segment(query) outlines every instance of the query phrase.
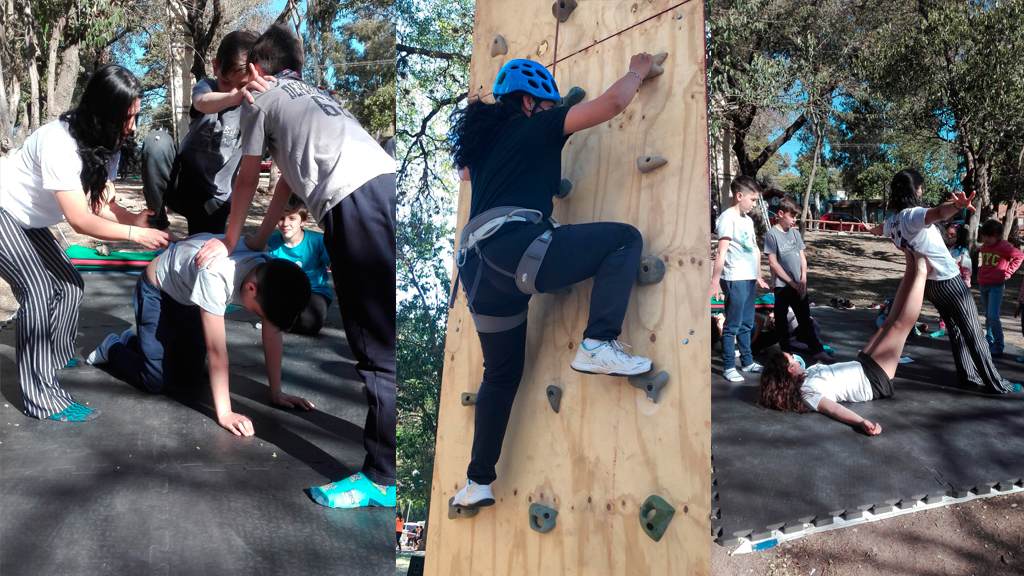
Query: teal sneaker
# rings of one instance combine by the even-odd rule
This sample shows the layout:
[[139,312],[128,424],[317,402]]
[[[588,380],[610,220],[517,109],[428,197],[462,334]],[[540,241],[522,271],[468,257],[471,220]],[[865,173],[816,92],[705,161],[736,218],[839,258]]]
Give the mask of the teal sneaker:
[[829,356],[833,356],[834,358],[835,353],[835,349],[832,347],[828,345],[823,344],[823,349]]
[[48,419],[56,421],[69,422],[82,422],[92,420],[98,417],[101,413],[99,409],[93,409],[77,403],[73,403],[60,412],[51,415]]
[[946,329],[940,329],[934,332],[932,332],[929,336],[932,338],[939,338],[944,336],[948,333]]
[[319,504],[333,508],[354,508],[368,506],[375,506],[392,507],[396,506],[396,486],[385,486],[372,482],[360,472],[347,478],[321,486],[309,488],[312,498]]

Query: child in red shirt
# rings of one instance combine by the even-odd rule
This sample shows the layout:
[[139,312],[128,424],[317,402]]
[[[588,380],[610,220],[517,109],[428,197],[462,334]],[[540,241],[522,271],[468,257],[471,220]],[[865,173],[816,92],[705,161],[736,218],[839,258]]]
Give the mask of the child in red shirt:
[[1024,254],[1002,239],[1003,225],[998,220],[990,219],[983,224],[980,231],[982,246],[980,246],[978,280],[982,302],[986,318],[986,337],[989,343],[992,358],[1001,357],[1004,347],[1004,340],[1000,317],[1000,306],[1005,287],[1005,282],[1020,266],[1024,258]]

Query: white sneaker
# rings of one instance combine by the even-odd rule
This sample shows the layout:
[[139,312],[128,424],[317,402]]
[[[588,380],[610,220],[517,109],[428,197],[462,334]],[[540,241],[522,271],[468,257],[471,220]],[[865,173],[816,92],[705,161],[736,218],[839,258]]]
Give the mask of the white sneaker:
[[475,483],[468,479],[466,485],[458,491],[453,500],[453,505],[473,508],[477,507],[492,506],[495,502],[493,494],[489,484],[485,485]]
[[126,329],[120,336],[120,343],[127,346],[130,339],[136,335],[131,329]]
[[87,363],[91,365],[106,363],[108,360],[108,353],[110,348],[113,344],[120,343],[120,337],[116,334],[109,334],[103,341],[87,358]]
[[603,374],[617,376],[628,376],[642,374],[650,371],[652,366],[650,359],[626,353],[623,349],[626,345],[618,341],[599,341],[587,338],[578,347],[576,355],[571,364],[571,368],[579,372],[594,374]]

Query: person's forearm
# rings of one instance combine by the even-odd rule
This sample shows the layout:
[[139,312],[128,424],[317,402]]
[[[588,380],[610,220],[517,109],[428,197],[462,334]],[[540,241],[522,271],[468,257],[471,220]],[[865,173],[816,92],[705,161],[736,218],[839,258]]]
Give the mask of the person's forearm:
[[937,222],[945,220],[957,213],[961,209],[952,201],[947,201],[935,207],[928,209],[925,216],[925,223],[927,227]]
[[250,248],[264,249],[270,237],[276,228],[292,194],[290,187],[282,177],[278,182],[275,191],[264,218],[254,238],[256,246]]
[[864,421],[864,419],[854,412],[838,404],[833,403],[829,411],[826,412],[829,416],[836,420],[856,428],[860,426]]
[[770,254],[768,260],[770,269],[780,281],[781,280],[788,285],[794,282],[792,278],[788,275],[776,258],[772,258]]
[[130,240],[129,235],[131,231],[131,225],[118,222],[113,219],[108,219],[94,214],[84,213],[75,217],[74,220],[68,218],[68,223],[76,233],[87,235],[100,240],[113,241],[123,241]]
[[258,172],[255,178],[240,172],[235,182],[232,193],[231,209],[228,224],[223,241],[228,250],[233,252],[241,236],[258,183]]
[[216,415],[219,417],[232,412],[229,390],[229,369],[228,358],[226,349],[222,350],[209,350],[208,355],[210,380]]
[[262,338],[269,385],[272,398],[281,392],[281,369],[283,353],[283,340],[280,331],[266,320],[263,321]]
[[225,109],[240,105],[242,96],[240,92],[227,93],[223,92],[210,92],[202,94],[194,99],[192,103],[193,107],[198,111],[204,114],[216,114]]

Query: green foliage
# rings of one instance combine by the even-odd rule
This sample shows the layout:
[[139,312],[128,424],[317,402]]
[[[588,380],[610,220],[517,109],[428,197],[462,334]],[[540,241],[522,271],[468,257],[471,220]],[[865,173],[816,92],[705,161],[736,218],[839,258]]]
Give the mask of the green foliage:
[[428,507],[433,470],[434,450],[448,309],[447,299],[451,289],[450,268],[452,264],[454,222],[458,183],[447,149],[448,114],[465,98],[469,77],[469,59],[472,41],[473,1],[399,0],[397,33],[399,46],[397,65],[398,84],[397,133],[399,200],[398,223],[398,421],[398,494],[402,507],[410,507],[414,518]]

